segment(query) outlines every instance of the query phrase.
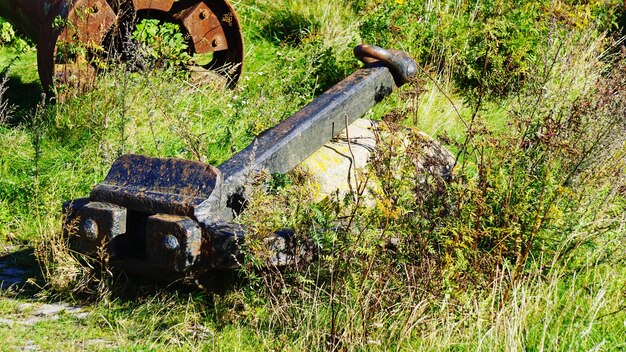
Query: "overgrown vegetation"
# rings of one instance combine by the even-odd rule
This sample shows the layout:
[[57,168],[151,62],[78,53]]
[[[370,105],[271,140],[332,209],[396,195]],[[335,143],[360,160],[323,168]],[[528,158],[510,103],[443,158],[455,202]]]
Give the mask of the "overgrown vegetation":
[[152,61],[156,67],[182,65],[187,63],[192,59],[186,50],[188,47],[184,35],[177,24],[168,22],[164,22],[154,19],[144,19],[137,24],[135,29],[130,37],[139,44],[138,53],[143,60]]
[[[439,1],[361,0],[338,4],[331,2],[246,0],[236,4],[250,49],[245,74],[239,87],[233,91],[191,85],[174,69],[136,73],[119,66],[103,74],[95,90],[56,106],[21,106],[24,118],[13,118],[8,104],[0,107],[0,135],[8,148],[0,149],[0,243],[36,246],[46,281],[40,296],[94,301],[94,314],[82,321],[67,317],[59,322],[63,336],[73,336],[76,325],[88,336],[114,341],[112,346],[87,348],[155,349],[174,348],[304,349],[553,350],[615,350],[625,348],[624,310],[626,206],[626,60],[620,23],[625,7],[620,1],[529,0],[513,2],[485,0]],[[306,176],[299,172],[269,178],[270,188],[254,184],[246,211],[237,219],[247,226],[249,255],[236,283],[225,293],[143,292],[141,285],[110,273],[99,261],[80,264],[60,239],[60,201],[84,196],[102,178],[113,160],[124,152],[193,159],[218,164],[250,142],[254,136],[282,120],[355,67],[350,49],[361,41],[407,50],[423,67],[419,79],[373,110],[369,117],[384,120],[377,132],[379,146],[368,169],[355,174],[359,187],[344,199],[335,196],[316,202]],[[263,238],[286,226],[314,243],[319,251],[317,261],[285,270],[264,267],[259,259],[265,254]],[[452,178],[427,167],[439,162],[426,154],[429,143],[417,131],[422,130],[440,139],[457,157]],[[13,346],[22,347],[28,331],[20,328],[14,336],[1,326],[0,335]],[[0,310],[10,316],[20,313],[7,300]],[[46,348],[82,348],[64,341]],[[39,324],[41,335],[52,334],[51,327]]]

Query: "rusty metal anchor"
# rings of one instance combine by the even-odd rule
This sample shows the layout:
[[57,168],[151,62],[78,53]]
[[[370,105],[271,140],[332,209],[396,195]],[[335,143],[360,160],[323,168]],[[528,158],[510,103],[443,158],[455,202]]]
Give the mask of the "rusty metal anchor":
[[[199,162],[178,159],[158,158],[130,154],[119,157],[114,163],[104,181],[93,188],[90,197],[65,203],[66,229],[72,245],[78,251],[92,256],[102,251],[110,256],[110,263],[130,272],[168,280],[199,276],[213,270],[238,268],[242,259],[240,249],[245,240],[244,228],[231,222],[235,210],[241,207],[245,198],[244,187],[254,170],[266,170],[272,173],[286,173],[340,132],[350,123],[362,116],[373,106],[392,93],[394,89],[409,81],[416,74],[417,64],[403,51],[390,51],[370,45],[362,45],[355,48],[355,53],[366,65],[327,91],[283,122],[261,134],[251,145],[217,167]],[[301,254],[293,231],[277,231],[273,247],[275,251],[271,265],[285,265],[297,261]]]

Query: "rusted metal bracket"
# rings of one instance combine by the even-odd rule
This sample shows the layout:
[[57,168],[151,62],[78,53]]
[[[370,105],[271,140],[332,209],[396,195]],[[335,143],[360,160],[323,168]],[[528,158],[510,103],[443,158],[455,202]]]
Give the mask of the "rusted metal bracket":
[[[241,248],[246,236],[241,226],[231,222],[234,213],[245,201],[244,187],[255,171],[266,170],[272,173],[286,173],[296,166],[388,95],[396,88],[409,80],[416,72],[416,63],[404,53],[387,51],[374,46],[358,46],[354,53],[367,64],[281,123],[263,133],[249,146],[216,168],[204,163],[178,159],[156,158],[138,155],[124,155],[115,161],[104,181],[93,189],[89,198],[65,203],[66,228],[75,249],[91,255],[98,248],[111,256],[111,262],[129,271],[164,279],[199,276],[210,270],[237,268],[241,262]],[[280,230],[269,244],[274,250],[270,265],[284,265],[296,262],[307,255],[307,250],[297,243],[294,231]]]

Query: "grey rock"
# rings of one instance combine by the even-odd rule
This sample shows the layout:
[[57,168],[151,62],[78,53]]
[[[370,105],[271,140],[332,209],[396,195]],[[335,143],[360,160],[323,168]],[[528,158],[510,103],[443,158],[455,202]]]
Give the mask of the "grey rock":
[[312,176],[312,180],[317,187],[315,198],[320,199],[337,192],[342,199],[350,192],[356,192],[360,178],[359,172],[364,169],[370,157],[376,146],[376,138],[374,133],[375,123],[365,119],[358,119],[352,124],[337,137],[330,141],[300,164],[301,168]]
[[22,303],[16,306],[16,311],[24,318],[16,319],[0,318],[0,324],[11,326],[15,324],[31,326],[42,321],[50,321],[59,319],[61,313],[69,314],[79,319],[85,319],[89,314],[89,312],[80,307],[73,306],[63,303],[42,304],[40,305],[33,303]]
[[56,315],[66,310],[72,308],[65,305],[59,304],[44,304],[38,308],[34,311],[34,315],[42,317]]
[[[305,160],[299,167],[312,176],[311,180],[314,184],[317,191],[314,198],[320,200],[327,196],[337,193],[341,199],[351,192],[355,193],[363,180],[363,171],[377,147],[377,141],[390,137],[388,128],[384,128],[384,122],[375,122],[363,119],[358,119],[351,125],[338,136]],[[452,177],[452,169],[455,163],[455,156],[438,142],[423,132],[407,129],[395,132],[402,141],[398,147],[398,155],[413,153],[418,149],[419,153],[414,160],[417,173],[432,174],[448,179]],[[375,203],[371,196],[365,195],[365,203]],[[376,185],[369,183],[365,189],[369,190],[376,189]],[[423,182],[425,177],[415,181]]]
[[23,351],[35,351],[39,350],[39,348],[35,343],[33,340],[30,340],[26,341],[26,346],[23,347]]
[[4,318],[0,318],[0,325],[2,325],[13,326],[15,323],[15,321],[10,319]]

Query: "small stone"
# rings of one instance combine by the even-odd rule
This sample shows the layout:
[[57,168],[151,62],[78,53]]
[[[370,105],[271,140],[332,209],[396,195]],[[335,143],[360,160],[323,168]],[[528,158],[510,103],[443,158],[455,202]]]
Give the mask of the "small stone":
[[97,346],[100,347],[111,348],[116,347],[114,343],[108,340],[102,339],[92,339],[85,341],[85,345],[93,346],[93,347]]
[[16,308],[17,311],[20,312],[26,312],[33,309],[34,305],[35,304],[29,303],[20,303]]
[[10,319],[4,318],[0,318],[0,325],[2,325],[13,326],[15,323],[15,321]]
[[81,312],[77,313],[72,313],[74,317],[76,317],[78,319],[85,319],[89,316],[89,312]]
[[33,340],[30,340],[26,341],[26,346],[24,346],[23,351],[35,351],[39,350],[39,348],[35,343]]
[[49,316],[56,315],[63,311],[67,310],[70,307],[60,304],[44,304],[37,309],[35,310],[34,315],[43,317],[44,316]]

